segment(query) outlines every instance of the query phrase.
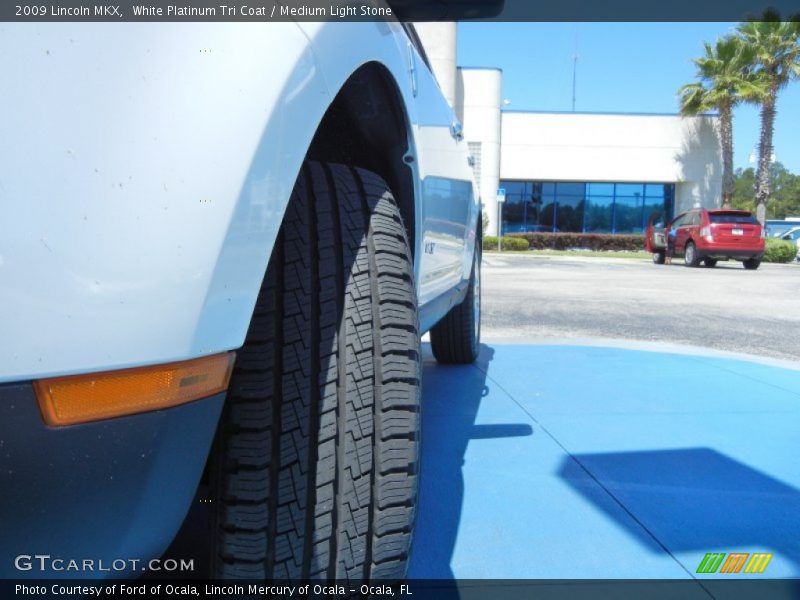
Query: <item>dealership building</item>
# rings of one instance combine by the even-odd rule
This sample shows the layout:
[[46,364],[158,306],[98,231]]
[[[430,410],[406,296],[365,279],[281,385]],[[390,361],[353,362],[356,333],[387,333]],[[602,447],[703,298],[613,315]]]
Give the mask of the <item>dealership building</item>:
[[654,212],[669,217],[693,207],[716,207],[720,204],[722,163],[717,115],[682,117],[676,114],[553,112],[504,110],[502,69],[457,67],[457,26],[453,23],[424,23],[416,26],[437,79],[463,125],[464,134],[474,160],[475,174],[489,224],[487,234],[496,235],[498,218],[498,195],[506,197],[502,209],[502,233],[548,231],[625,234],[642,232]]

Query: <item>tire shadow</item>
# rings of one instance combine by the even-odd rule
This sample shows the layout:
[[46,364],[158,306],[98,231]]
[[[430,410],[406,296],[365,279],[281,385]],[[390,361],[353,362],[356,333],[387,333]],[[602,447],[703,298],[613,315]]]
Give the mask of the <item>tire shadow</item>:
[[[467,448],[471,440],[526,436],[534,434],[532,428],[528,423],[480,425],[475,422],[481,402],[490,392],[485,378],[495,351],[482,343],[479,358],[474,365],[438,365],[433,358],[428,345],[423,346],[423,379],[421,467],[420,492],[414,541],[408,575],[409,579],[455,579],[451,564],[460,526],[465,486],[463,470]],[[454,586],[452,590],[437,588],[449,598],[459,596]]]

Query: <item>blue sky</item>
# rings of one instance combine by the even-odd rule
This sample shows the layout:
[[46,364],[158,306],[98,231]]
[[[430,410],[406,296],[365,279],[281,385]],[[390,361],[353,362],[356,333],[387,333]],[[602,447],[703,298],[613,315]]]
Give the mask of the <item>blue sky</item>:
[[[572,76],[576,39],[578,54],[576,111],[677,113],[678,109],[676,91],[683,84],[694,80],[695,68],[691,59],[701,54],[703,41],[713,41],[736,27],[733,23],[460,23],[458,35],[459,65],[475,67],[501,67],[504,73],[503,96],[512,102],[508,109],[570,111],[572,106]],[[800,82],[793,82],[779,97],[774,143],[776,158],[793,172],[800,173]],[[757,142],[760,128],[758,109],[751,106],[741,106],[736,110],[734,124],[735,164],[736,168],[749,166],[749,156]]]

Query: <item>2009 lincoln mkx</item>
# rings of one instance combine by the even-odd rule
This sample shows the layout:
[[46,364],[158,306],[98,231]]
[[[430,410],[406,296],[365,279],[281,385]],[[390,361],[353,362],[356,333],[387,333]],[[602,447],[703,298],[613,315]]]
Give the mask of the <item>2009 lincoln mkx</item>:
[[173,540],[203,480],[210,491],[212,576],[225,578],[320,579],[355,582],[404,578],[415,519],[419,473],[420,335],[430,330],[433,353],[441,363],[471,363],[479,350],[481,209],[460,124],[438,87],[412,25],[388,21],[349,23],[13,23],[0,35],[0,74],[7,93],[0,95],[4,123],[0,157],[0,500],[0,574],[21,578],[12,561],[26,547],[58,556],[158,558]]

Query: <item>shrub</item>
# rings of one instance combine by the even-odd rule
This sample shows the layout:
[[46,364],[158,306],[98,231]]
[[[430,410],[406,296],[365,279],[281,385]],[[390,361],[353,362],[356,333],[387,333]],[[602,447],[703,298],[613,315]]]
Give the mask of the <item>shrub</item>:
[[644,236],[640,234],[613,234],[575,233],[548,233],[538,232],[531,233],[512,234],[510,237],[527,240],[531,249],[553,249],[557,250],[576,249],[588,249],[598,251],[641,251],[644,247]]
[[502,250],[519,251],[525,251],[529,249],[529,242],[525,239],[516,237],[504,236],[502,239]]
[[796,245],[790,241],[773,238],[766,238],[765,245],[764,262],[779,263],[785,263],[793,261],[797,255],[798,250]]
[[[529,249],[529,244],[527,240],[518,237],[502,236],[502,249],[510,251],[524,251]],[[483,250],[498,250],[498,238],[495,236],[484,236],[483,241]]]

